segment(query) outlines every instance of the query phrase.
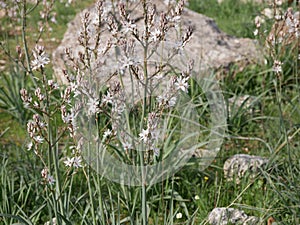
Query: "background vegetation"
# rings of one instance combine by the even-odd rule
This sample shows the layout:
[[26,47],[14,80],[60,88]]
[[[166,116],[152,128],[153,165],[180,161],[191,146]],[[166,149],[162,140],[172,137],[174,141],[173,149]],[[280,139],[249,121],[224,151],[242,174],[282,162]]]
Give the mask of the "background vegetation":
[[[228,71],[214,71],[222,75],[220,82],[226,101],[246,95],[256,96],[258,104],[248,107],[246,103],[238,106],[228,115],[228,133],[222,148],[214,162],[204,171],[199,171],[195,158],[190,163],[168,180],[153,187],[147,194],[150,217],[149,224],[206,224],[209,212],[215,207],[234,207],[244,210],[247,214],[262,218],[263,225],[271,216],[280,224],[300,224],[300,134],[300,93],[298,55],[298,46],[293,51],[288,47],[282,47],[285,51],[276,50],[276,56],[266,55],[266,63],[262,65],[249,65],[241,70],[238,65],[233,65]],[[43,224],[56,216],[49,199],[56,195],[55,190],[46,188],[42,183],[40,171],[43,167],[39,160],[33,152],[27,150],[28,137],[26,131],[26,122],[33,114],[24,107],[18,91],[22,88],[34,85],[28,77],[24,77],[24,73],[5,52],[16,56],[15,46],[22,45],[21,21],[13,21],[7,17],[2,17],[1,21],[0,34],[2,50],[0,54],[4,65],[0,77],[0,224]],[[62,188],[64,193],[59,197],[65,213],[61,215],[61,221],[67,224],[118,224],[122,222],[126,224],[139,224],[141,198],[140,189],[115,184],[88,170],[66,171],[62,169],[60,174],[72,177]],[[242,3],[234,0],[225,0],[220,4],[215,0],[190,0],[189,7],[193,10],[214,18],[220,28],[229,34],[241,37],[255,38],[253,32],[255,28],[254,19],[267,4]],[[223,165],[227,158],[238,153],[263,156],[271,159],[267,169],[254,179],[244,178],[239,185],[224,180]],[[67,23],[74,17],[76,13],[92,4],[92,0],[75,1],[68,7],[57,1],[53,9],[57,14],[57,24],[51,24],[52,32],[45,32],[40,38],[40,42],[47,46],[47,52],[57,47],[67,27]],[[27,26],[29,49],[33,49],[37,38],[38,9],[30,15]],[[275,58],[283,61],[283,72],[278,76],[272,69]],[[263,26],[268,32],[275,20],[269,19]],[[259,43],[265,43],[265,36],[257,37]],[[93,181],[89,185],[86,181],[87,176]],[[51,69],[47,69],[46,74],[52,74]],[[283,8],[288,8],[284,3]],[[74,172],[76,176],[70,176]],[[176,216],[182,213],[182,217]]]

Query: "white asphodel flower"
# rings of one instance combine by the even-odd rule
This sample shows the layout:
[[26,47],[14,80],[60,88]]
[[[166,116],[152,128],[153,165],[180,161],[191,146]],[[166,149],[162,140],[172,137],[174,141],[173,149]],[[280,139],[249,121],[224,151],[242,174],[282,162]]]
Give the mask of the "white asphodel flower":
[[73,157],[73,167],[76,168],[82,167],[82,163],[81,165],[82,161],[82,160],[81,156],[75,156],[77,157]]
[[257,36],[259,32],[258,29],[255,29],[253,33],[255,37],[256,36]]
[[103,139],[105,139],[112,134],[112,131],[109,129],[108,129],[104,132],[103,137]]
[[44,138],[38,135],[38,136],[33,137],[33,138],[36,142],[40,144],[43,143],[44,139]]
[[49,172],[48,168],[44,168],[41,172],[42,178],[46,180],[49,185],[53,185],[55,181],[54,177],[49,174]]
[[275,73],[279,73],[282,72],[282,62],[278,61],[280,60],[275,60],[273,66],[273,70]]
[[188,78],[180,77],[179,77],[176,79],[175,86],[177,90],[182,90],[184,92],[188,92],[188,88],[189,86],[187,82],[188,80]]
[[107,91],[106,95],[103,96],[102,101],[103,103],[108,104],[108,103],[112,104],[114,99],[112,94],[108,91]]
[[149,139],[150,133],[148,129],[145,130],[144,128],[143,130],[139,135],[140,137],[140,141],[141,139],[144,143],[148,143],[147,142]]
[[123,142],[122,145],[124,150],[127,151],[133,148],[132,144],[126,141],[127,142]]
[[168,101],[168,107],[171,107],[175,106],[177,98],[175,97],[171,97]]
[[82,167],[82,163],[81,165],[82,160],[81,156],[76,156],[72,158],[70,158],[68,157],[64,162],[65,166],[69,167],[73,167],[72,166],[77,169],[77,168]]
[[157,42],[159,39],[161,35],[161,31],[159,29],[155,29],[154,31],[150,33],[150,40],[154,42]]
[[71,167],[73,163],[73,162],[72,158],[70,158],[68,157],[64,162],[65,166],[67,167]]
[[130,21],[128,22],[124,22],[123,25],[123,31],[126,35],[128,32],[133,32],[136,27],[136,24],[135,24]]
[[47,179],[46,179],[49,185],[53,185],[55,181],[54,177],[53,176],[48,174]]
[[29,151],[32,149],[33,145],[33,143],[31,141],[29,144],[28,142],[27,149]]
[[87,104],[88,106],[88,115],[93,115],[97,113],[98,113],[99,109],[99,101],[98,99],[90,98],[89,99],[89,100]]
[[50,60],[44,51],[44,47],[42,46],[37,45],[35,48],[36,49],[31,52],[33,52],[34,60],[31,61],[32,69],[32,70],[36,70],[40,68],[44,68],[50,61]]
[[167,99],[165,95],[159,95],[159,97],[158,95],[156,99],[159,105],[164,105],[165,103],[166,101],[167,103]]
[[121,67],[120,65],[120,70],[124,72],[125,69],[130,67],[131,66],[139,64],[139,63],[135,58],[131,57],[123,57],[120,61]]

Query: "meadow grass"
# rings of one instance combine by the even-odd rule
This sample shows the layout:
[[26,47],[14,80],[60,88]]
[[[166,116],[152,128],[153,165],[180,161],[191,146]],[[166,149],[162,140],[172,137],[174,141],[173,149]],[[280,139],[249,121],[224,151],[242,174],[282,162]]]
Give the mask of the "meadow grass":
[[[259,103],[253,111],[249,110],[244,103],[228,116],[228,130],[221,150],[211,165],[203,171],[198,170],[197,159],[193,159],[174,176],[145,190],[140,187],[133,187],[117,184],[104,178],[87,167],[78,170],[66,169],[60,166],[57,175],[64,178],[60,186],[56,183],[52,186],[45,186],[41,178],[40,171],[45,167],[33,151],[27,151],[26,125],[21,121],[32,117],[32,112],[24,113],[24,108],[20,107],[21,99],[17,95],[10,101],[4,98],[0,106],[0,158],[1,162],[0,173],[0,224],[43,224],[53,218],[59,218],[59,224],[141,224],[143,211],[143,197],[147,198],[146,205],[149,215],[148,224],[207,224],[207,216],[214,207],[234,207],[244,210],[247,214],[261,218],[264,225],[269,217],[274,217],[278,224],[299,224],[300,216],[300,155],[299,151],[300,139],[299,131],[300,127],[300,102],[297,63],[288,55],[282,55],[285,59],[282,76],[278,78],[272,70],[273,62],[269,59],[266,65],[251,65],[240,71],[234,66],[228,71],[220,83],[226,102],[230,97],[241,96],[246,94],[256,96]],[[264,7],[250,3],[238,3],[232,0],[225,0],[220,6],[216,1],[192,0],[189,6],[193,10],[203,13],[214,18],[221,29],[232,35],[252,38],[255,27],[253,20],[255,16]],[[269,167],[255,178],[244,177],[240,184],[226,181],[223,172],[223,166],[226,158],[238,153],[264,156],[270,159]],[[79,10],[88,6],[94,1],[76,1],[67,9],[58,2],[55,8],[58,24],[52,27],[55,32],[42,36],[43,42],[49,50],[54,49],[59,41],[50,41],[53,37],[57,40],[62,39],[67,24]],[[34,87],[29,79],[16,76],[7,69],[1,76],[0,85],[2,91],[11,95],[15,94],[13,88],[20,89],[24,86]],[[1,41],[10,44],[5,46],[11,51],[20,41],[17,35],[5,35],[10,29],[6,20]],[[58,156],[67,154],[70,144],[68,138],[64,136],[62,140],[64,146],[54,146]],[[29,30],[36,29],[35,25],[40,20],[37,13],[28,18]],[[196,90],[190,89],[189,95],[195,98],[203,93],[196,86]],[[62,122],[57,115],[53,122],[54,126],[53,133],[58,132],[55,128],[61,126]],[[12,89],[8,89],[3,79],[5,74],[11,78],[9,82]],[[28,39],[30,47],[34,44],[34,32],[30,32]],[[183,213],[181,218],[175,218],[179,213]],[[203,110],[203,122],[207,119]],[[63,164],[62,159],[56,159],[59,163]],[[106,125],[103,121],[100,127]],[[46,73],[52,73],[51,69]]]
[[264,4],[257,4],[247,0],[244,4],[242,1],[226,0],[219,4],[217,0],[193,0],[189,2],[189,7],[193,10],[208,16],[214,19],[220,29],[230,35],[238,37],[247,37],[252,38],[254,37],[253,32],[255,26],[253,22],[255,16],[259,14],[262,9],[264,8]]

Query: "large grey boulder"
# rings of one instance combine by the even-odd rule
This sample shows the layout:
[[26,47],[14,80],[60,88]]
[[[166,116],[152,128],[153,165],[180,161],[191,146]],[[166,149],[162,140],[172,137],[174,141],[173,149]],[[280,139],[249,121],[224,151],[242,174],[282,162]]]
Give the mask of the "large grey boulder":
[[223,168],[225,178],[230,181],[233,180],[238,184],[240,183],[241,179],[245,176],[249,176],[253,178],[259,174],[261,170],[263,170],[266,165],[268,164],[269,160],[265,158],[258,156],[254,156],[243,154],[236,154],[225,161]]
[[221,225],[234,224],[251,225],[255,225],[259,224],[259,218],[252,216],[248,216],[248,215],[244,213],[244,211],[232,208],[220,207],[221,208],[216,208],[211,211],[208,217],[208,222],[212,225]]
[[[198,59],[195,65],[195,67],[199,73],[210,69],[214,69],[227,66],[233,63],[238,62],[253,61],[257,62],[261,55],[253,40],[245,38],[237,38],[227,35],[219,29],[213,19],[187,9],[185,9],[181,18],[182,20],[182,30],[184,30],[190,25],[194,26],[195,30],[191,39],[185,47],[185,52],[188,52],[188,56]],[[73,51],[74,55],[78,55],[78,52],[84,50],[79,45],[77,39],[80,31],[82,15],[86,12],[90,12],[90,18],[95,18],[95,6],[92,6],[77,15],[74,20],[68,24],[68,28],[61,43],[55,51],[53,52],[52,59],[55,74],[59,80],[64,82],[64,77],[62,71],[68,64],[65,55],[65,48],[69,48]],[[157,14],[159,19],[159,13],[165,11],[167,6],[161,0],[153,0],[152,3],[156,4]],[[133,20],[140,18],[142,14],[140,7],[136,7],[130,14]],[[171,42],[176,45],[176,39],[177,41],[176,32],[171,32],[167,37],[166,41]],[[103,44],[108,40],[109,33],[107,30],[103,30],[102,36]],[[105,78],[110,71],[98,71],[99,67],[94,66],[99,74],[102,73]],[[142,27],[143,23],[143,19],[137,22],[137,27]],[[112,61],[115,59],[111,55],[112,65],[117,63]],[[96,65],[100,64],[97,62],[91,62],[92,64]],[[179,65],[178,60],[173,64]],[[107,63],[108,67],[111,65]]]

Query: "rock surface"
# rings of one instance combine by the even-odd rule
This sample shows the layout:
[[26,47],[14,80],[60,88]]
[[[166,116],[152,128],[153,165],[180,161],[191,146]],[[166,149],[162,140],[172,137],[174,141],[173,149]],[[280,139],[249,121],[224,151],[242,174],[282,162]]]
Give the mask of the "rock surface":
[[244,176],[249,175],[250,177],[254,177],[258,175],[259,173],[263,168],[269,161],[268,159],[258,156],[254,156],[243,154],[238,154],[233,156],[226,160],[223,167],[225,179],[226,177],[228,181],[234,180],[239,185],[240,181]]
[[251,225],[255,225],[259,223],[259,218],[252,216],[248,216],[248,215],[244,213],[244,211],[232,208],[219,207],[221,208],[216,208],[211,211],[208,217],[208,220],[211,225],[221,225],[234,224]]
[[[227,35],[218,28],[213,19],[210,18],[187,9],[185,9],[182,16],[183,30],[189,25],[192,25],[196,28],[189,43],[185,47],[186,52],[188,52],[188,55],[192,55],[198,58],[196,66],[198,72],[207,70],[213,68],[225,67],[235,62],[246,61],[258,61],[259,56],[260,54],[253,40],[245,38],[237,38]],[[52,59],[55,73],[59,81],[64,81],[62,70],[66,68],[65,48],[70,48],[76,56],[82,49],[78,44],[77,37],[79,34],[83,12],[77,15],[74,20],[68,24],[68,28],[61,43],[57,49],[53,52]],[[163,2],[163,1],[155,0],[151,2],[156,4],[157,14],[167,9]],[[132,19],[139,18],[142,14],[141,9],[134,9],[137,11],[132,11],[131,16]],[[87,9],[84,12],[90,12],[90,18],[95,18],[95,6]],[[174,33],[167,37],[167,41],[173,41],[173,45],[177,35]],[[102,34],[103,44],[108,38],[108,32],[104,31]],[[142,20],[139,26],[137,23],[137,27],[142,26]],[[92,62],[95,66],[98,63]],[[107,78],[107,75],[102,75]]]

